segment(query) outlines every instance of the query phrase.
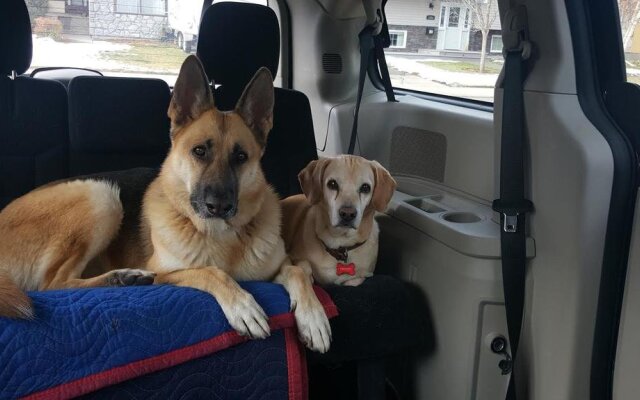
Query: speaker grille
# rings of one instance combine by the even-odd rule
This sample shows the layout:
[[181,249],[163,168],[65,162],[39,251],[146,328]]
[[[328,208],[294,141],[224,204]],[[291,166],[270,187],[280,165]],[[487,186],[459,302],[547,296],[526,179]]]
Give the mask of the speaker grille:
[[340,74],[342,71],[342,58],[340,54],[332,53],[324,53],[322,57],[322,61],[323,67],[324,72],[330,74]]
[[393,173],[408,175],[429,179],[443,183],[446,163],[447,142],[444,135],[425,130],[406,127],[397,127],[392,133],[391,145],[390,170]]

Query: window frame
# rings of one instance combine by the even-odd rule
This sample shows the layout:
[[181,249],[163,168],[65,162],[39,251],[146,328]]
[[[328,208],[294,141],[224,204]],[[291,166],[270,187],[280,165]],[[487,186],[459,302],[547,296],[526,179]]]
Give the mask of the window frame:
[[113,7],[114,5],[113,12],[114,14],[125,15],[153,16],[154,17],[166,17],[167,15],[168,4],[168,0],[162,0],[164,4],[164,8],[162,12],[158,13],[145,13],[141,12],[142,8],[141,4],[142,0],[134,0],[136,1],[139,12],[132,12],[118,11],[118,0],[113,0]]
[[405,49],[407,44],[407,39],[408,31],[406,30],[399,30],[393,29],[395,30],[389,30],[389,34],[391,37],[391,34],[397,34],[395,35],[401,34],[403,38],[402,46],[398,45],[390,45],[389,48],[392,49]]

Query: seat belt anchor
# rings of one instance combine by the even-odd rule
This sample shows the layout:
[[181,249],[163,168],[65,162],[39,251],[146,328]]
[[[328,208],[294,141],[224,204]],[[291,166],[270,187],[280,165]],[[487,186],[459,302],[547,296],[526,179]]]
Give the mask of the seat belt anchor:
[[493,201],[492,205],[492,209],[502,215],[503,231],[507,233],[515,233],[518,229],[518,217],[533,210],[533,204],[531,201],[524,199],[520,201],[510,202],[506,202],[499,199]]
[[523,60],[526,60],[530,58],[532,51],[532,45],[529,39],[528,21],[527,8],[523,5],[516,6],[518,7],[508,9],[503,22],[502,21],[503,39],[503,55],[506,57],[507,52],[520,52]]

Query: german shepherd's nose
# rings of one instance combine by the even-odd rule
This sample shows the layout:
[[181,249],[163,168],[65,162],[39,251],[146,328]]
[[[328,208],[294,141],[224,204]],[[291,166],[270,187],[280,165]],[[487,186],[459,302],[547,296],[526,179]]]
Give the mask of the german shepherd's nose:
[[206,209],[205,211],[208,217],[213,217],[225,219],[233,217],[236,213],[237,209],[235,196],[230,191],[220,187],[213,187],[209,186],[205,188],[204,198],[204,202]]

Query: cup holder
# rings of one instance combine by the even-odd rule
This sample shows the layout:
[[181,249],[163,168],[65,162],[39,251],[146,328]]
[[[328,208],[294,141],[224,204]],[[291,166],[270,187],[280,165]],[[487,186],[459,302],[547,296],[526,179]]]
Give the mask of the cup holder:
[[469,212],[450,212],[442,215],[442,218],[446,221],[454,223],[472,223],[479,222],[483,219],[481,217],[473,213]]
[[427,200],[420,198],[416,199],[409,200],[405,202],[424,211],[431,214],[436,213],[444,212],[446,210]]

